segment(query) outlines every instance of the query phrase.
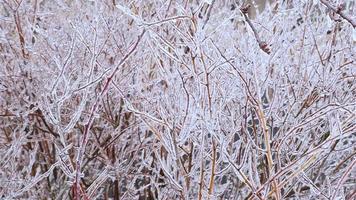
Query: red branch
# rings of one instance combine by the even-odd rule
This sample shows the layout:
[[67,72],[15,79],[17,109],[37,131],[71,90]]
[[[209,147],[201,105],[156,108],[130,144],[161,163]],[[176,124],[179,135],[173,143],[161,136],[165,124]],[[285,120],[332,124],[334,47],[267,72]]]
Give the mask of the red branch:
[[[76,200],[80,200],[80,189],[81,191],[80,184],[81,164],[83,159],[84,151],[89,138],[89,131],[93,123],[94,119],[94,115],[99,105],[100,100],[106,93],[112,80],[119,69],[133,53],[136,49],[143,36],[145,32],[145,29],[139,36],[132,48],[123,58],[115,68],[111,74],[107,79],[105,84],[101,92],[98,96],[93,106],[92,105],[91,113],[89,119],[89,120],[85,126],[85,129],[82,137],[82,141],[79,148],[76,163],[76,174],[75,181],[73,186],[75,187],[74,190],[75,197],[73,198]],[[85,197],[85,194],[84,190],[82,193],[83,193]]]

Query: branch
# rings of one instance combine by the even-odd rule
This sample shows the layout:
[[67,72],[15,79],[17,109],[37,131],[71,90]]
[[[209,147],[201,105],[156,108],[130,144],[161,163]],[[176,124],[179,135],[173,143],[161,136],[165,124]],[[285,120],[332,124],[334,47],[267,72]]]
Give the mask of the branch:
[[346,181],[347,177],[352,171],[354,168],[355,163],[356,165],[356,160],[354,160],[349,166],[344,173],[338,182],[337,186],[335,190],[331,199],[335,199],[336,196],[339,191],[340,188],[342,184]]
[[76,176],[74,185],[74,191],[75,195],[74,199],[79,200],[80,198],[80,183],[81,165],[83,158],[85,148],[89,138],[89,131],[91,126],[92,126],[94,119],[94,115],[96,111],[99,106],[100,99],[105,95],[107,90],[108,90],[109,86],[115,75],[118,70],[135,51],[145,32],[145,29],[139,36],[135,43],[131,49],[122,59],[119,63],[114,69],[110,76],[107,79],[101,92],[91,109],[91,113],[89,119],[89,120],[85,126],[85,129],[83,134],[82,139],[78,152],[78,156],[76,162]]
[[264,51],[265,53],[269,54],[271,53],[270,49],[265,41],[262,41],[256,29],[249,18],[248,18],[247,14],[250,7],[251,7],[250,4],[245,5],[247,6],[242,6],[240,9],[244,17],[246,22],[248,23],[254,34],[257,42],[259,45],[260,49]]
[[320,0],[322,4],[323,4],[334,12],[336,13],[349,22],[353,27],[354,29],[356,26],[356,20],[351,16],[347,14],[343,11],[345,9],[341,6],[336,7],[332,5],[326,0]]

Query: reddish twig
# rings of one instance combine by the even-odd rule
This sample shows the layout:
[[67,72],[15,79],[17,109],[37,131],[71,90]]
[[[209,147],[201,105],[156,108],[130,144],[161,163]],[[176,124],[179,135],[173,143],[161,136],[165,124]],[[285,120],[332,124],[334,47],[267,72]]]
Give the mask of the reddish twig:
[[269,54],[271,53],[270,49],[268,45],[265,41],[262,41],[256,29],[247,15],[249,8],[251,7],[250,4],[248,4],[246,5],[241,7],[240,10],[244,16],[245,20],[249,25],[253,32],[257,42],[259,45],[260,49],[264,51],[265,53]]
[[337,6],[337,7],[331,4],[326,0],[320,0],[322,4],[323,4],[330,9],[335,13],[339,15],[350,23],[353,27],[354,29],[356,26],[356,20],[351,16],[347,14],[342,10],[344,10],[343,6]]
[[349,166],[344,173],[340,179],[334,192],[331,199],[335,199],[338,191],[339,191],[339,190],[341,186],[346,180],[347,177],[351,172],[354,168],[355,163],[356,165],[356,160],[354,160]]
[[114,69],[110,76],[107,79],[101,92],[98,96],[91,110],[89,120],[85,126],[85,129],[83,133],[82,141],[79,148],[76,163],[76,173],[74,185],[74,192],[75,196],[74,199],[79,200],[80,200],[80,188],[81,190],[80,184],[81,164],[83,159],[84,151],[89,138],[89,130],[93,123],[95,113],[99,106],[100,99],[105,95],[107,90],[108,90],[109,86],[115,75],[119,69],[133,53],[136,49],[143,36],[145,32],[145,29],[139,36],[137,40],[131,49],[123,58],[119,63]]

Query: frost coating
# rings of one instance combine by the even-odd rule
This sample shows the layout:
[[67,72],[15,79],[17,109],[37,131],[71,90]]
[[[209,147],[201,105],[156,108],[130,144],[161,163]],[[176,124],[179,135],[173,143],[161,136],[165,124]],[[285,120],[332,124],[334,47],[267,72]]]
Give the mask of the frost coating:
[[243,199],[354,199],[356,114],[355,54],[354,1],[235,1],[103,1],[2,1],[0,10],[0,199]]

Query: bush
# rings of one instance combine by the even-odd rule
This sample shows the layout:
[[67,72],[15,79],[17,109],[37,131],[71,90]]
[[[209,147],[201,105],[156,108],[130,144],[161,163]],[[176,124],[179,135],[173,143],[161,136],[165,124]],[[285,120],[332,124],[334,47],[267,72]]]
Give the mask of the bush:
[[263,1],[259,4],[238,1],[151,1],[119,1],[111,0],[95,1],[73,0],[51,1],[3,1],[0,5],[0,94],[0,198],[6,199],[226,199],[355,199],[355,147],[356,123],[355,44],[356,38],[353,1],[340,5],[333,1]]

